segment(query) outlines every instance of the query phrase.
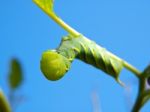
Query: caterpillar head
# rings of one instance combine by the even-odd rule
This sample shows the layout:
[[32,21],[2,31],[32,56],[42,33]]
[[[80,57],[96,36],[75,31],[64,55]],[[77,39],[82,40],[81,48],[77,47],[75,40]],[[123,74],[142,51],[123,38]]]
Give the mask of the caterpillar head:
[[42,55],[41,61],[40,62],[40,66],[41,70],[44,75],[48,80],[52,80],[53,81],[58,80],[63,77],[65,73],[69,70],[71,64],[69,60],[65,57],[60,54],[59,55],[56,51],[48,50],[49,51],[45,51]]

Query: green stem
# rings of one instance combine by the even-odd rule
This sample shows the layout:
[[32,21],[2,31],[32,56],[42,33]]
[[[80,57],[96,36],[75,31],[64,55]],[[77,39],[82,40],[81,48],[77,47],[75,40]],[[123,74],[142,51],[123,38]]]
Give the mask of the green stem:
[[143,100],[141,96],[138,95],[138,96],[132,110],[132,112],[139,112],[140,108],[141,110],[142,100]]
[[133,66],[127,62],[125,61],[123,61],[123,63],[124,67],[133,73],[139,78],[141,74],[141,72]]
[[63,28],[68,32],[74,36],[75,37],[79,36],[81,34],[67,24],[61,19],[53,13],[47,13],[53,20]]
[[0,92],[0,112],[11,112],[11,110],[10,106],[3,93],[1,89]]
[[61,19],[53,12],[51,12],[47,10],[46,10],[40,5],[35,1],[34,1],[37,5],[38,6],[50,17],[51,17],[52,21],[53,20],[64,29],[75,37],[77,37],[81,34],[80,33],[76,31],[76,30],[71,27]]
[[143,80],[139,79],[139,82],[138,93],[135,103],[132,109],[132,112],[139,112],[139,111],[143,105],[145,103],[143,102],[144,96],[141,94],[143,93],[145,89],[144,90],[145,86],[144,88],[145,84],[145,80]]

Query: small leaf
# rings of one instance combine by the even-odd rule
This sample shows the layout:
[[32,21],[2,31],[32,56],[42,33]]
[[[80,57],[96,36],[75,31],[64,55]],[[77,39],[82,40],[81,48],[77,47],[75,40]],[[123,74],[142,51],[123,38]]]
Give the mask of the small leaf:
[[33,0],[44,12],[49,13],[53,13],[53,6],[54,0]]
[[8,76],[9,84],[11,89],[15,89],[19,87],[21,85],[23,78],[21,66],[18,60],[16,59],[12,59],[10,65],[11,63],[10,67],[9,78]]

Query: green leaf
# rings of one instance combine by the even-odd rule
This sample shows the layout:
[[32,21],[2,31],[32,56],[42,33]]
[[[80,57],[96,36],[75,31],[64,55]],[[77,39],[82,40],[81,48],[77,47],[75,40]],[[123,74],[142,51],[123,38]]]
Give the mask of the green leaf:
[[49,13],[53,13],[53,8],[54,0],[33,0],[44,12]]
[[8,80],[9,80],[9,84],[11,89],[15,89],[19,87],[21,85],[23,78],[22,69],[20,64],[18,60],[16,59],[12,59],[10,65],[10,70]]

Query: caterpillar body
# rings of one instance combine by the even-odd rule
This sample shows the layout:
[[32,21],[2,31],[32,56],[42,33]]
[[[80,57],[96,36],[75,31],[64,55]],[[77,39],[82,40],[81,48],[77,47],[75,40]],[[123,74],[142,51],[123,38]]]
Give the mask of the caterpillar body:
[[[69,69],[71,65],[71,63],[74,59],[75,58],[79,59],[87,63],[92,65],[97,68],[98,68],[114,77],[119,81],[118,78],[120,72],[123,67],[122,60],[119,58],[118,58],[103,48],[92,41],[85,37],[77,31],[64,22],[63,20],[56,15],[53,5],[54,5],[54,1],[52,0],[34,0],[35,3],[48,15],[59,25],[69,33],[70,35],[67,36],[63,38],[61,43],[59,47],[55,50],[57,51],[47,51],[43,53],[41,63],[41,69],[44,74],[48,79],[53,80],[57,80],[63,76]],[[49,78],[49,75],[53,75],[51,76]],[[62,67],[60,66],[61,64],[62,66]],[[48,69],[49,67],[49,71]]]
[[59,46],[56,50],[47,51],[44,53],[43,54],[41,61],[41,69],[45,76],[50,80],[57,80],[64,76],[64,75],[69,69],[71,65],[71,63],[75,58],[83,61],[88,64],[92,65],[97,68],[101,70],[115,78],[118,82],[120,82],[118,78],[119,76],[119,74],[123,67],[122,61],[120,58],[114,57],[114,55],[109,52],[104,48],[98,45],[94,42],[81,35],[75,38],[73,36],[69,35],[67,36],[62,38],[62,40]]
[[122,64],[122,60],[118,58],[114,58],[113,55],[104,48],[96,44],[96,43],[81,35],[77,38],[72,38],[74,37],[68,36],[63,38],[61,43],[59,47],[57,48],[57,52],[62,55],[64,56],[71,61],[75,58],[79,59],[87,63],[92,65],[97,68],[100,69],[106,73],[111,75],[116,78],[118,78],[118,76],[123,67]]

